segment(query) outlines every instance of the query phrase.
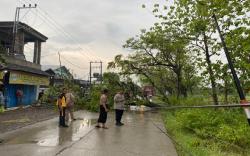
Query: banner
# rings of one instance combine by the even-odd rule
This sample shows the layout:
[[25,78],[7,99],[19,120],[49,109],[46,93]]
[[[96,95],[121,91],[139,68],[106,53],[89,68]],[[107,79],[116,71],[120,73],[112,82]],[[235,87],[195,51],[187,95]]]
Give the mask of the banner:
[[49,84],[49,78],[47,77],[33,74],[21,72],[11,71],[10,74],[9,80],[9,84],[18,84],[35,85],[44,85],[48,86]]

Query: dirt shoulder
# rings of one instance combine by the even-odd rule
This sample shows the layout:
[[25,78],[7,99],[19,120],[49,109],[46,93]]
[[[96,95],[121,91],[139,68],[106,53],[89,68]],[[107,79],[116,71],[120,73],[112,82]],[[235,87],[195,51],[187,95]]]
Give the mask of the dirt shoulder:
[[42,121],[50,119],[54,117],[58,114],[55,108],[43,106],[36,107],[32,106],[31,107],[20,109],[22,108],[20,108],[16,110],[7,111],[3,113],[0,113],[0,133],[3,133],[11,131],[29,125]]

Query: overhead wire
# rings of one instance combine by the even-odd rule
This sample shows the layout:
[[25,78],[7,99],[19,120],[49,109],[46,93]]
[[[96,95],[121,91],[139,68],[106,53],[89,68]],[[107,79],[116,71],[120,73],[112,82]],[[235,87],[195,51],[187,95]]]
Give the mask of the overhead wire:
[[84,68],[77,65],[68,60],[64,57],[61,55],[61,58],[67,62],[68,63],[80,69],[81,70],[88,70],[88,68]]
[[20,19],[20,21],[24,19],[25,16],[26,18],[26,16],[30,11],[30,9],[28,9],[25,13]]
[[[37,16],[39,16],[46,24],[47,22],[47,27],[48,26],[53,30],[55,30],[53,31],[59,34],[57,35],[61,35],[61,33],[63,33],[64,35],[64,32],[62,32],[63,31],[55,27],[59,27],[50,21],[52,20],[49,20],[45,15],[41,14],[37,14]],[[88,60],[86,61],[90,61],[90,57],[83,53],[80,53],[86,57],[88,57]],[[20,2],[24,4],[21,0],[19,0]],[[30,11],[34,13],[34,11],[32,10]],[[48,21],[50,22],[48,24],[47,20]],[[26,0],[23,1],[28,2]],[[64,37],[66,37],[65,34]],[[86,59],[85,57],[84,59]]]
[[[72,41],[77,44],[77,48],[81,50],[80,53],[81,54],[88,58],[89,62],[91,57],[87,54],[82,51],[87,51],[81,47],[79,43],[71,34],[67,33],[61,25],[57,22],[45,11],[44,12],[40,6],[37,7],[40,9],[36,12],[36,16],[40,18],[44,23],[48,23],[47,24],[50,28],[54,30],[60,35],[62,35],[63,33],[64,37],[65,37],[71,41]],[[64,60],[71,64],[72,65],[81,69],[83,69],[82,68],[69,61],[64,59]],[[40,57],[45,57],[53,55],[55,55],[55,53],[51,54],[50,54],[42,56]],[[24,3],[20,0],[18,0],[22,3]],[[34,13],[34,11],[32,10],[30,11]],[[26,2],[28,1],[24,0],[22,0]],[[30,2],[34,2],[31,0],[30,0]],[[99,56],[96,57],[100,58]],[[84,59],[86,59],[85,57]]]
[[[87,56],[89,60],[88,61],[92,60],[91,59],[91,56],[90,58],[89,54],[86,53],[86,49],[85,51],[79,44],[72,36],[73,35],[71,35],[64,30],[63,26],[62,26],[55,20],[45,11],[39,6],[37,6],[38,10],[39,11],[41,16],[43,16],[47,21],[48,19],[49,24],[52,24],[56,29],[57,32],[58,30],[61,34],[58,35],[62,35],[63,33],[64,37],[65,37],[76,44],[77,44],[77,48],[81,49],[78,51],[76,52],[78,52],[85,56],[86,58]],[[26,2],[29,0],[22,0]],[[33,2],[33,1],[30,0],[30,2],[34,3]],[[84,50],[85,52],[83,52]]]
[[[57,26],[58,24],[58,26],[65,34],[66,35],[72,40],[70,41],[72,41],[77,44],[79,48],[83,51],[88,51],[87,48],[85,49],[82,48],[79,43],[81,43],[75,39],[70,33],[66,32],[61,24],[60,24],[55,20],[54,19],[54,18],[50,16],[50,15],[46,10],[45,12],[39,5],[38,8],[43,12],[44,12],[45,16],[46,14],[48,18],[49,17]],[[102,59],[98,56],[94,54],[96,53],[92,53],[93,56],[101,60]],[[35,3],[31,0],[29,0],[29,1]]]

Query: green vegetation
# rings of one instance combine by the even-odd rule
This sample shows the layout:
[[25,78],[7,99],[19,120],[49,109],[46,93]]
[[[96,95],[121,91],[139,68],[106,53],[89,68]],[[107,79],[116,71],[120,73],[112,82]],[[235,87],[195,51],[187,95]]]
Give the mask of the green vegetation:
[[[143,29],[134,37],[128,39],[123,47],[132,52],[127,56],[117,55],[112,62],[110,62],[108,68],[117,70],[121,75],[130,76],[136,76],[142,85],[151,85],[156,89],[157,95],[156,101],[160,103],[166,103],[167,106],[221,104],[240,103],[227,62],[223,59],[225,46],[227,47],[242,85],[243,89],[246,93],[250,90],[250,72],[249,57],[250,48],[249,44],[250,38],[250,21],[249,17],[250,11],[250,4],[249,0],[243,0],[239,1],[233,0],[175,0],[166,2],[166,5],[155,4],[152,6],[143,5],[143,8],[151,9],[153,13],[158,21],[149,29]],[[188,109],[164,112],[164,118],[166,122],[166,126],[170,133],[181,146],[177,146],[182,155],[196,155],[200,156],[209,155],[246,155],[250,146],[250,141],[249,128],[243,111],[240,107],[239,109]],[[217,31],[220,29],[225,39],[226,45],[221,44],[222,38]],[[216,23],[217,21],[220,27],[218,30]]]
[[136,104],[144,103],[144,101],[143,100],[139,100],[136,96],[141,96],[140,88],[128,77],[124,76],[119,76],[118,74],[110,72],[107,72],[103,74],[103,84],[95,85],[92,86],[90,94],[87,100],[86,99],[83,103],[84,108],[89,110],[92,111],[98,111],[101,92],[104,88],[108,89],[109,93],[108,94],[108,106],[111,110],[113,107],[113,98],[117,91],[122,90],[125,92],[125,96],[127,100],[127,104],[135,103]]
[[164,120],[169,134],[170,134],[177,143],[176,147],[178,148],[179,154],[183,156],[190,155],[189,153],[196,156],[209,156],[213,155],[220,156],[226,156],[249,155],[250,141],[250,133],[249,135],[250,128],[246,121],[244,113],[242,109],[201,109],[192,110],[184,109],[186,110],[171,111],[167,111],[163,113]]
[[92,84],[89,95],[88,96],[84,96],[81,89],[78,85],[73,84],[70,80],[65,80],[64,85],[65,86],[62,86],[50,87],[45,93],[43,102],[44,101],[50,105],[54,105],[55,106],[57,98],[63,88],[65,87],[73,92],[75,96],[75,107],[78,109],[85,109],[90,111],[97,112],[99,109],[99,102],[101,93],[103,89],[108,89],[109,92],[108,97],[108,105],[111,110],[113,107],[113,98],[117,91],[124,90],[127,101],[127,104],[135,103],[136,104],[142,104],[146,102],[144,100],[140,100],[136,97],[141,96],[141,94],[140,87],[138,86],[128,77],[119,76],[118,74],[110,72],[107,72],[103,74],[103,83],[101,84]]
[[[224,58],[224,45],[221,44],[222,37],[218,35],[218,29],[215,23],[218,22],[225,41],[239,78],[242,84],[243,90],[247,93],[250,89],[250,67],[249,63],[250,53],[250,17],[250,0],[238,0],[174,0],[174,2],[163,5],[156,4],[152,6],[143,5],[143,8],[151,9],[157,20],[150,29],[143,29],[136,35],[127,40],[123,47],[131,52],[128,56],[116,55],[113,61],[108,63],[108,70],[113,71],[103,74],[103,84],[97,85],[93,85],[89,96],[83,98],[79,95],[77,102],[81,107],[97,112],[100,93],[103,88],[107,88],[110,91],[109,96],[109,103],[111,108],[113,103],[112,98],[117,90],[123,89],[131,95],[130,103],[134,102],[138,104],[145,103],[140,88],[137,84],[142,86],[149,85],[155,88],[157,96],[156,100],[160,103],[164,103],[168,106],[215,104],[213,105],[239,103],[239,100],[227,62]],[[188,109],[167,111],[163,113],[167,128],[169,132],[179,144],[177,147],[181,155],[193,155],[204,156],[208,155],[221,156],[247,155],[250,145],[249,128],[243,111],[240,107],[239,109]],[[138,83],[134,83],[135,78]]]
[[45,91],[45,93],[43,97],[43,102],[44,102],[48,105],[56,107],[56,103],[57,99],[60,94],[62,90],[62,88],[67,87],[65,88],[69,89],[75,96],[76,103],[75,101],[76,108],[80,108],[84,107],[81,105],[84,103],[85,99],[82,94],[80,86],[75,84],[70,80],[65,80],[64,85],[65,86],[50,86],[50,88],[49,89]]

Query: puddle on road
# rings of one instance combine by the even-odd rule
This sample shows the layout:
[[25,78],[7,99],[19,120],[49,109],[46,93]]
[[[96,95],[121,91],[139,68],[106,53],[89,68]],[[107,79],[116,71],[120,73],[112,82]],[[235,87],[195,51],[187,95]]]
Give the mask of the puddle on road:
[[39,140],[37,143],[37,145],[42,146],[55,146],[62,145],[69,142],[81,140],[79,139],[82,137],[89,131],[93,124],[94,124],[98,121],[95,119],[85,119],[79,120],[79,119],[76,121],[67,128],[58,128],[58,132],[57,135],[52,135]]
[[78,119],[75,121],[70,123],[68,128],[61,128],[57,127],[57,122],[52,125],[46,125],[46,127],[36,127],[17,134],[11,135],[11,137],[6,139],[5,139],[4,143],[0,144],[0,145],[7,144],[28,144],[26,143],[32,144],[36,144],[40,146],[47,146],[52,147],[69,143],[73,141],[77,141],[81,139],[85,134],[89,132],[89,131],[97,121],[96,119]]

